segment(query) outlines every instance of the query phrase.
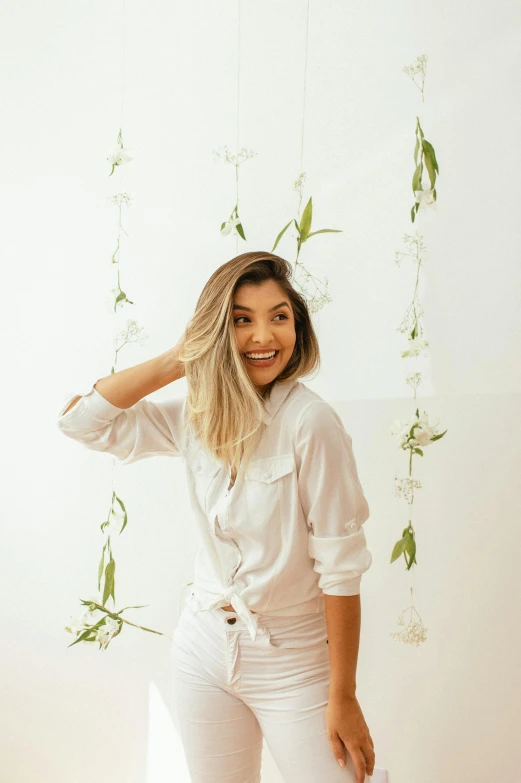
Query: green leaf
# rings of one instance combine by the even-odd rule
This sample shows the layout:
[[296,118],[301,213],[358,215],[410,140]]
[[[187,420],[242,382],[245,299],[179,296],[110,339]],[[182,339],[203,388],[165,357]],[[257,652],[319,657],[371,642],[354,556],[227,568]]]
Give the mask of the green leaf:
[[441,433],[436,435],[431,438],[431,442],[433,442],[440,439],[440,438],[444,436],[448,430],[445,430],[445,431]]
[[[435,167],[433,159],[431,153],[425,145],[429,143],[424,141],[424,155],[425,165],[427,169],[429,176],[431,189],[433,189],[435,185],[436,179]],[[431,147],[431,145],[428,146]]]
[[[408,533],[408,540],[404,556],[406,560],[407,566],[407,570],[410,570],[413,564],[417,564],[416,557],[416,544],[414,538],[412,534]],[[407,554],[409,555],[409,559],[407,558]]]
[[418,136],[416,136],[416,141],[414,151],[414,160],[416,164],[417,166],[418,164],[418,154],[420,143]]
[[394,562],[396,559],[402,555],[406,546],[406,539],[402,538],[394,545],[391,558],[390,563]]
[[239,223],[236,225],[236,229],[238,233],[242,238],[244,240],[246,240],[245,234],[244,233],[243,228],[241,223]]
[[120,535],[122,533],[127,523],[128,519],[128,517],[125,506],[122,500],[116,495],[115,498],[116,500],[119,504],[124,514],[124,521],[122,527],[120,531]]
[[99,564],[98,573],[98,591],[100,590],[102,574],[103,572],[104,560],[105,550],[107,545],[106,541],[103,547],[101,559]]
[[317,234],[329,232],[337,232],[342,233],[342,230],[323,229],[312,232],[307,235],[308,240],[311,236],[313,236]]
[[294,221],[290,220],[288,224],[284,227],[278,235],[277,237],[274,245],[271,252],[273,252],[277,246],[280,240],[287,229],[291,224]]
[[135,608],[145,608],[149,605],[135,605],[131,606],[128,606],[116,612],[115,613],[119,615],[123,612],[128,609]]
[[91,633],[91,629],[87,629],[78,636],[75,641],[68,645],[67,644],[67,648],[68,648],[84,640],[92,642],[96,641],[95,640],[95,634],[92,638],[87,638]]
[[115,602],[114,589],[114,584],[115,568],[116,564],[114,560],[111,555],[111,558],[107,565],[105,569],[105,580],[102,605],[104,606],[111,595]]
[[311,228],[312,218],[312,198],[310,197],[302,215],[299,230],[301,242],[305,242],[308,236],[309,232]]
[[422,166],[421,162],[417,167],[414,173],[412,180],[412,188],[413,192],[418,190],[422,190],[421,180]]
[[424,139],[423,144],[424,154],[427,153],[430,159],[437,174],[439,174],[439,169],[434,149],[433,145],[429,142]]
[[416,550],[416,544],[414,538],[411,534],[408,534],[407,542],[406,545],[405,550],[410,556],[414,558]]

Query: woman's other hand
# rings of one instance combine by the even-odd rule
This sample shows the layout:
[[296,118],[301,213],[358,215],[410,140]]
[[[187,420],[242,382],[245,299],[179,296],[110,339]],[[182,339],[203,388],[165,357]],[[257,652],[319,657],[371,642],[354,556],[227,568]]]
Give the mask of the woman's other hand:
[[326,719],[327,731],[333,752],[338,762],[344,762],[340,765],[345,767],[345,749],[349,752],[355,768],[357,777],[357,783],[364,783],[366,775],[371,776],[373,774],[375,761],[374,744],[359,704],[356,698],[346,698],[338,697],[329,700],[326,710]]

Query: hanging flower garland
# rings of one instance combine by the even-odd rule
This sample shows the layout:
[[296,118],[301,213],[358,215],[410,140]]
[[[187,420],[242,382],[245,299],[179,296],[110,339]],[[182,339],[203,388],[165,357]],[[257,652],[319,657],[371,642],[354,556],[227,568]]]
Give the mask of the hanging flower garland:
[[[438,432],[438,423],[430,422],[428,413],[417,407],[407,420],[395,420],[389,432],[396,440],[398,447],[408,454],[408,476],[400,478],[395,477],[395,496],[404,499],[410,507],[409,515],[411,518],[415,491],[422,488],[421,482],[413,476],[413,457],[424,457],[424,449],[441,439],[448,431]],[[415,266],[414,286],[410,304],[407,308],[398,331],[407,335],[407,348],[402,351],[401,358],[406,359],[429,355],[429,344],[424,335],[424,328],[421,320],[423,313],[418,294],[420,271],[424,264],[424,246],[422,237],[417,230],[414,236],[405,235],[403,240],[408,250],[395,253],[395,263],[399,266],[404,258],[409,257]],[[411,221],[414,222],[419,209],[434,208],[437,196],[435,187],[436,177],[439,171],[433,145],[425,140],[419,117],[417,117],[414,156],[416,165],[412,186],[415,197],[415,203],[411,210]],[[414,587],[410,585],[411,604],[402,611],[397,621],[401,631],[390,633],[395,640],[418,646],[426,640],[426,629],[414,602]],[[416,555],[417,551],[416,532],[410,517],[407,524],[402,530],[401,537],[395,542],[391,555],[390,564],[403,556],[407,572],[417,565]],[[423,104],[427,56],[421,54],[414,64],[403,68],[420,90]],[[421,380],[421,372],[411,372],[406,377],[406,382],[413,390],[414,400]],[[422,182],[424,168],[429,173],[430,188],[424,189]],[[419,73],[421,80],[420,85],[415,79]]]
[[[112,547],[112,538],[121,535],[128,522],[128,514],[124,501],[113,488],[107,518],[102,522],[100,527],[104,540],[97,572],[97,593],[86,599],[80,599],[83,609],[64,629],[76,637],[69,647],[79,643],[97,643],[101,651],[106,650],[113,639],[120,634],[126,624],[141,630],[165,636],[163,633],[132,622],[122,615],[127,609],[145,608],[141,605],[127,606],[121,609],[116,610],[116,562]],[[110,260],[117,270],[117,284],[107,301],[111,309],[115,314],[125,306],[135,304],[127,296],[121,285],[120,266],[120,246],[121,232],[126,233],[122,224],[122,208],[131,206],[131,199],[128,193],[120,192],[110,198],[110,202],[118,208],[118,235],[115,249]],[[141,343],[147,336],[134,320],[128,319],[125,328],[116,334],[115,343],[115,358],[110,372],[114,374],[118,359],[119,352],[126,346],[136,343]],[[120,128],[115,149],[107,159],[112,167],[109,177],[116,169],[132,160],[123,144],[122,132]],[[112,462],[112,485],[114,485],[115,458]],[[111,598],[113,607],[110,611],[106,605]]]

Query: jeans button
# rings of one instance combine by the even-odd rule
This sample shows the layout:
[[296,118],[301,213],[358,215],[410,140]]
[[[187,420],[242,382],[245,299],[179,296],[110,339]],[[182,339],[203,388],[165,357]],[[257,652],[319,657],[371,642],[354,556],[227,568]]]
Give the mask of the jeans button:
[[230,624],[234,624],[236,622],[236,618],[234,617],[230,618],[227,618],[227,622]]

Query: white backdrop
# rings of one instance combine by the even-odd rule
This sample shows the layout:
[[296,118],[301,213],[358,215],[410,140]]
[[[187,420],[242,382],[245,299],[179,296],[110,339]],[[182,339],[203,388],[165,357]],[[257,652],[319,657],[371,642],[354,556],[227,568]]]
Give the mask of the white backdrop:
[[[358,695],[375,744],[377,766],[389,770],[389,783],[518,781],[517,738],[521,717],[520,458],[521,333],[519,183],[521,7],[515,1],[420,4],[326,0],[311,3],[304,164],[317,226],[344,230],[312,239],[302,250],[309,270],[329,279],[333,301],[314,316],[322,351],[322,372],[309,385],[336,407],[352,437],[361,480],[372,512],[365,529],[374,564],[362,581],[362,629],[358,668]],[[93,593],[111,487],[112,457],[83,449],[60,434],[55,423],[63,397],[110,372],[114,321],[105,300],[116,280],[110,264],[118,221],[106,198],[120,188],[132,194],[121,258],[124,287],[137,304],[131,314],[150,336],[144,346],[123,351],[118,370],[158,355],[176,342],[210,273],[237,253],[234,237],[220,237],[219,228],[235,202],[234,169],[211,158],[214,147],[236,143],[237,3],[127,1],[123,139],[134,160],[109,180],[108,162],[121,122],[121,1],[6,2],[1,8],[0,247],[2,262],[2,524],[1,712],[2,774],[8,783],[91,783],[157,783],[186,781],[169,682],[168,639],[127,629],[103,654],[85,644],[66,649],[72,638],[62,629],[82,598]],[[305,3],[241,0],[241,143],[258,154],[241,167],[241,212],[248,238],[238,250],[271,250],[275,237],[296,211],[300,153]],[[117,546],[119,604],[147,603],[132,619],[172,635],[183,583],[191,581],[195,541],[181,461],[153,458],[116,470],[117,487],[129,510],[129,525]],[[400,357],[404,339],[396,330],[410,298],[412,269],[392,262],[410,223],[415,118],[421,108],[418,90],[401,70],[423,52],[429,56],[423,122],[426,137],[435,145],[440,169],[437,212],[420,213],[417,225],[428,249],[420,293],[432,357],[408,365]],[[406,459],[387,432],[394,418],[408,418],[415,406],[403,378],[411,365],[423,374],[418,403],[449,432],[416,467],[423,486],[414,505],[418,550],[414,585],[428,640],[418,649],[391,640],[399,612],[408,604],[411,578],[400,561],[389,565],[390,553],[407,519],[407,505],[394,497],[393,476],[406,474]],[[186,393],[184,379],[151,395],[157,400]],[[263,781],[281,783],[266,747]],[[296,248],[288,232],[276,250],[293,262]]]

